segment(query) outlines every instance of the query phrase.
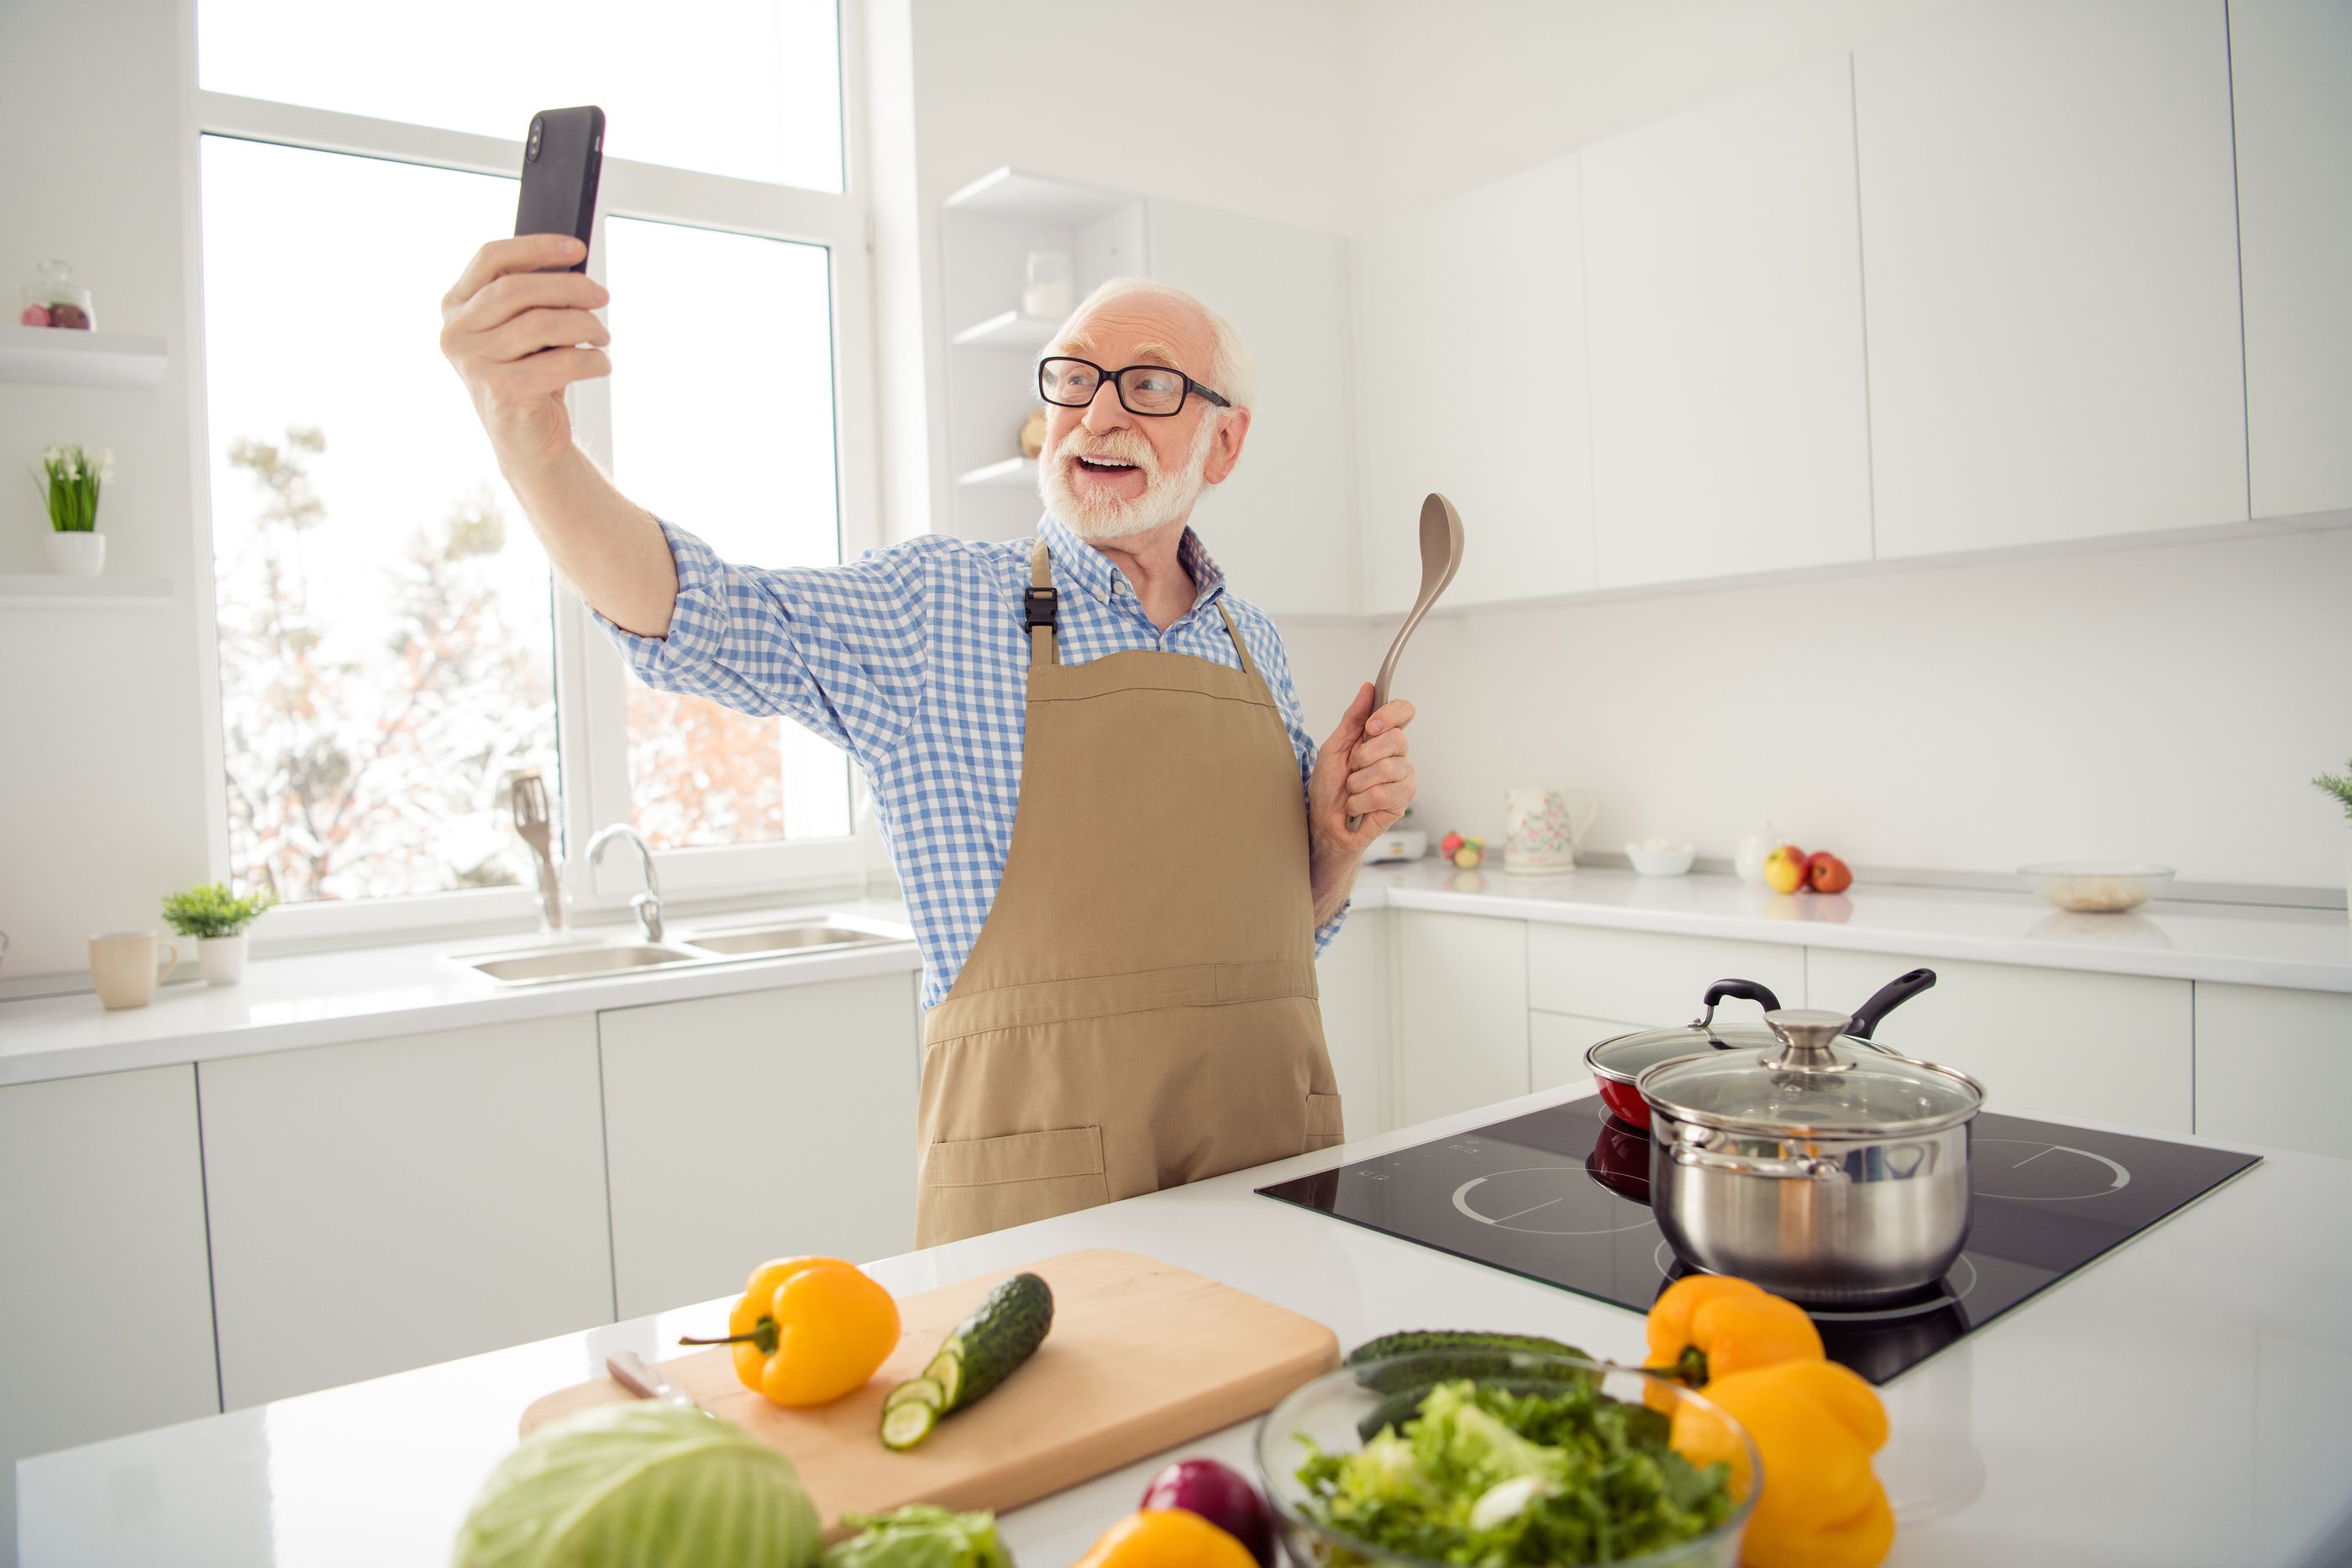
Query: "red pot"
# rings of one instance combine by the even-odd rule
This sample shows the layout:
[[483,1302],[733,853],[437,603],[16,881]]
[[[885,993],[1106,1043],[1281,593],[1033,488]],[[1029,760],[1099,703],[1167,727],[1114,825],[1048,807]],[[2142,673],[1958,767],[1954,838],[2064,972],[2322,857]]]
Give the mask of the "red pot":
[[[1715,1024],[1715,1011],[1721,1001],[1732,998],[1757,1001],[1766,1012],[1780,1009],[1776,995],[1759,983],[1735,978],[1716,981],[1705,993],[1702,1015],[1687,1026],[1643,1030],[1603,1040],[1587,1050],[1587,1061],[1605,1106],[1622,1122],[1646,1133],[1651,1125],[1649,1108],[1633,1083],[1644,1071],[1664,1061],[1712,1051],[1734,1050],[1779,1051],[1780,1043],[1769,1028]],[[1846,1036],[1867,1041],[1878,1022],[1894,1008],[1936,984],[1934,972],[1923,968],[1910,971],[1881,988],[1853,1014]]]

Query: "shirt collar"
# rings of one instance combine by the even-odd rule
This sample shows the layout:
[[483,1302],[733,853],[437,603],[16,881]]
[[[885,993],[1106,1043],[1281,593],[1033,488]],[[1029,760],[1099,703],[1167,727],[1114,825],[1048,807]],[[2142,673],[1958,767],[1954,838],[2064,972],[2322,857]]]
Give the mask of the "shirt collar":
[[[1119,568],[1104,554],[1049,512],[1042,517],[1038,530],[1046,542],[1056,574],[1072,586],[1106,603],[1124,577]],[[1223,592],[1225,575],[1206,550],[1197,533],[1188,526],[1179,541],[1179,560],[1197,587],[1192,610],[1199,611]]]

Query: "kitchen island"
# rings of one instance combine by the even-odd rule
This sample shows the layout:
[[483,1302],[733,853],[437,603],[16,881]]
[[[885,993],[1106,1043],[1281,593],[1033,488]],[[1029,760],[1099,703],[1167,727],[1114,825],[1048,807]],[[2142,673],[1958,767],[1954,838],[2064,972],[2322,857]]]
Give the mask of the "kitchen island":
[[[2323,1564],[2352,1555],[2352,1162],[2279,1151],[2221,1188],[1885,1386],[1894,1437],[1877,1463],[1903,1524],[1891,1563]],[[67,1564],[410,1564],[440,1562],[480,1479],[513,1442],[517,1416],[537,1396],[595,1375],[614,1350],[671,1355],[679,1334],[723,1332],[724,1300],[23,1461],[17,1466],[19,1562],[30,1568]],[[1402,1327],[1472,1327],[1547,1333],[1622,1360],[1643,1348],[1635,1313],[1276,1203],[1254,1187],[1444,1136],[1591,1092],[1554,1090],[1192,1186],[874,1263],[874,1276],[901,1295],[1079,1248],[1142,1251],[1263,1296],[1330,1324],[1344,1346]],[[1060,1568],[1134,1502],[1157,1458],[1009,1513],[1004,1533],[1025,1568]],[[1252,1423],[1184,1447],[1250,1469]],[[23,1345],[17,1354],[102,1354],[105,1346]]]

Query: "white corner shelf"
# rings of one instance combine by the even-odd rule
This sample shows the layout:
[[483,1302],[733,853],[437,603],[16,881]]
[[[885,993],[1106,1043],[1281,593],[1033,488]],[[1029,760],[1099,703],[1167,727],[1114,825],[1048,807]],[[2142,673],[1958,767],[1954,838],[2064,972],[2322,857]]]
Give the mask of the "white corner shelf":
[[158,337],[11,325],[0,326],[0,382],[143,389],[158,386],[168,359],[167,341]]
[[1006,310],[955,333],[950,340],[951,347],[1035,350],[1045,348],[1060,324],[1056,319],[1023,314],[1017,310]]
[[982,216],[1018,219],[1054,227],[1079,227],[1136,204],[1137,194],[1074,182],[1033,174],[1007,166],[991,172],[949,195],[943,204],[950,212]]
[[966,486],[1004,487],[1035,487],[1037,465],[1036,459],[1014,457],[970,470],[957,476],[957,485]]
[[0,610],[116,608],[146,608],[169,604],[175,597],[174,582],[169,577],[136,575],[82,577],[56,574],[0,574]]

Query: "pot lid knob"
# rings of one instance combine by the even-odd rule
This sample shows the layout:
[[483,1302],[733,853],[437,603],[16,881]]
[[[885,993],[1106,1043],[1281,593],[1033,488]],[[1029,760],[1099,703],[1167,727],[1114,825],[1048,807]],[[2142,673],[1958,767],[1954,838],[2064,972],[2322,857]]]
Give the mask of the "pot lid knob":
[[1849,1015],[1823,1009],[1783,1009],[1766,1012],[1764,1020],[1785,1047],[1774,1064],[1782,1068],[1803,1070],[1836,1070],[1851,1064],[1841,1060],[1832,1047],[1852,1023]]

